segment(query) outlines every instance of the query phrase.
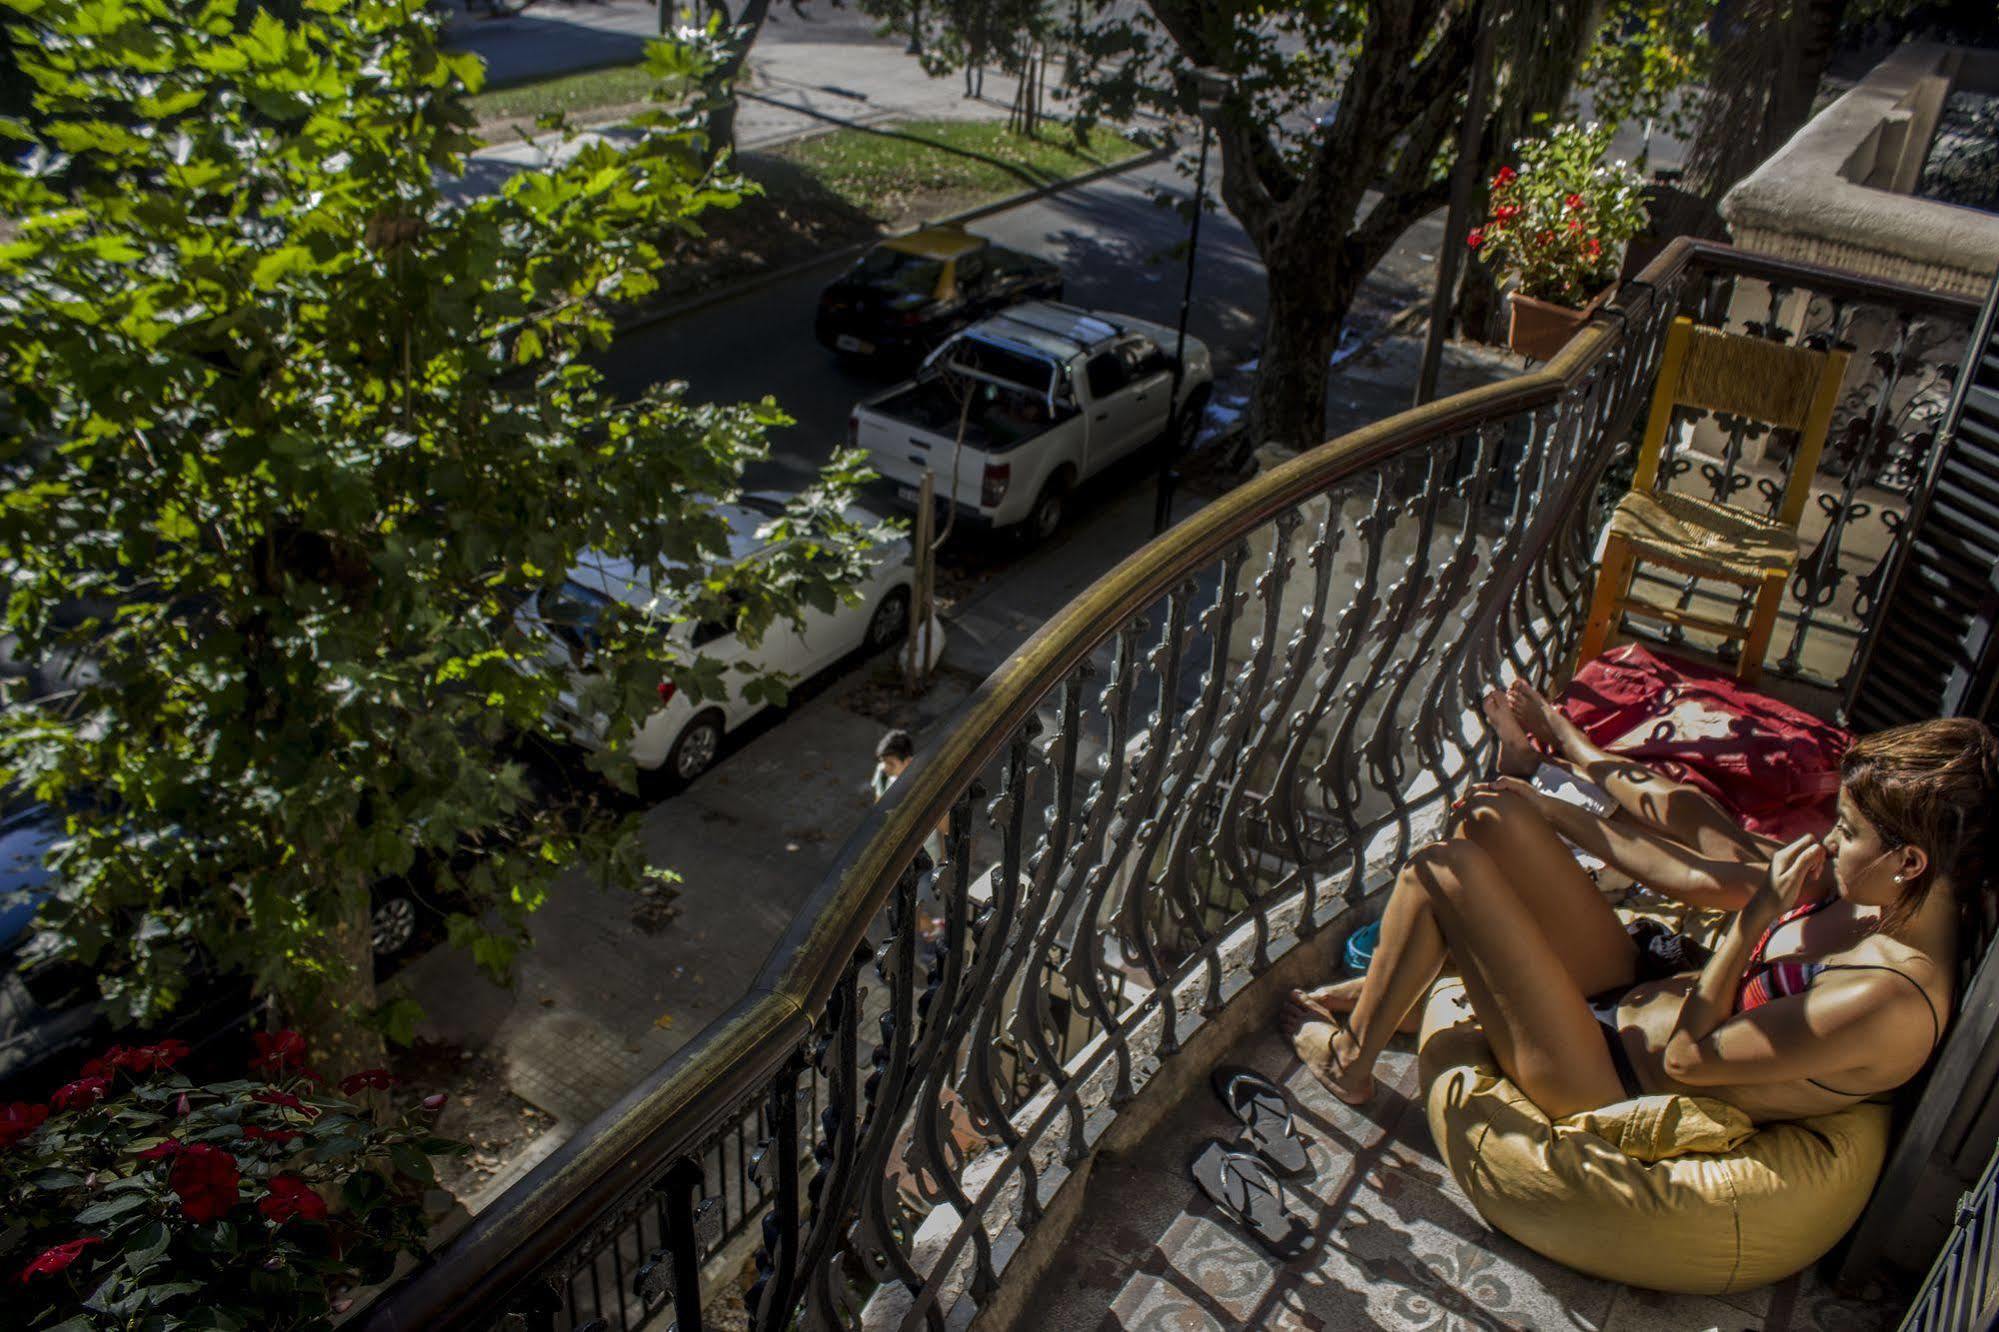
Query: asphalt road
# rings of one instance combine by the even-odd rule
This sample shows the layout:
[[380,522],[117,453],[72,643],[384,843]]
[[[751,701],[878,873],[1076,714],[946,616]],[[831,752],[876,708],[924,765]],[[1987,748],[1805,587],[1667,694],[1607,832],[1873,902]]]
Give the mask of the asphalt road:
[[[830,265],[627,334],[600,360],[616,390],[630,395],[660,381],[684,380],[696,402],[749,401],[770,393],[796,423],[773,434],[771,459],[751,468],[747,483],[756,488],[789,488],[804,484],[845,438],[850,408],[890,383],[844,366],[814,340],[811,325],[819,291],[839,270]],[[1185,227],[1178,210],[1153,204],[1152,187],[1192,194],[1170,162],[1161,162],[997,214],[972,225],[973,229],[1009,246],[1044,255],[1060,265],[1066,276],[1068,301],[1174,325],[1185,269],[1175,250],[1185,242]],[[1209,342],[1220,372],[1254,355],[1265,301],[1263,273],[1243,232],[1225,212],[1211,211],[1204,222],[1189,333]]]

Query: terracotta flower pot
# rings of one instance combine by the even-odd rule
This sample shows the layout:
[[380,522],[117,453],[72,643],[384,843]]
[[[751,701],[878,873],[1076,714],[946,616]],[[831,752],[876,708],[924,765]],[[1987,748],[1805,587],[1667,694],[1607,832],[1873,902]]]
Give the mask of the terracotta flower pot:
[[1605,288],[1580,309],[1560,305],[1514,292],[1509,296],[1510,314],[1508,347],[1531,360],[1545,361],[1553,357],[1606,299],[1611,289]]

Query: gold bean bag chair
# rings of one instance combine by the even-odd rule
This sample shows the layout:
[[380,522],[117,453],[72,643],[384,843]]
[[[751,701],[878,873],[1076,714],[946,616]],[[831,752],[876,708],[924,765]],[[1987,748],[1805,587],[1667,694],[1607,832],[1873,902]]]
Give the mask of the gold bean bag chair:
[[1740,1110],[1714,1099],[1654,1094],[1553,1122],[1502,1074],[1455,977],[1446,977],[1433,989],[1424,1017],[1418,1058],[1429,1124],[1440,1156],[1487,1223],[1545,1256],[1593,1276],[1660,1291],[1718,1294],[1762,1286],[1799,1271],[1826,1253],[1858,1218],[1874,1186],[1888,1147],[1890,1110],[1869,1102],[1813,1119],[1755,1126]]

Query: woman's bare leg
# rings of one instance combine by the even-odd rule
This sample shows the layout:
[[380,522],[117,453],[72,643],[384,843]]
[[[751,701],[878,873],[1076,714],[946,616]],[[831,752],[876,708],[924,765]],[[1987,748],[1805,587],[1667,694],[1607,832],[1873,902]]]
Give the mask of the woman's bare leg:
[[1706,793],[1693,786],[1678,782],[1635,760],[1606,751],[1530,684],[1518,679],[1508,687],[1506,698],[1520,726],[1528,735],[1554,749],[1578,773],[1606,790],[1625,812],[1705,856],[1746,862],[1766,862],[1779,844],[1746,831],[1737,819]]
[[1398,876],[1369,973],[1349,1025],[1291,998],[1282,1021],[1301,1059],[1341,1099],[1360,1105],[1373,1093],[1373,1066],[1397,1017],[1397,1005],[1408,1006],[1432,983],[1447,954],[1459,964],[1474,1008],[1503,1069],[1552,1117],[1617,1101],[1624,1095],[1596,1022],[1560,953],[1484,849],[1462,837],[1421,849]]
[[[1507,793],[1481,791],[1467,798],[1459,834],[1477,842],[1493,859],[1504,878],[1546,932],[1578,987],[1587,995],[1631,982],[1636,952],[1621,921],[1551,825],[1524,799]],[[1334,1015],[1357,1011],[1367,980],[1361,976],[1297,995],[1304,1002]],[[1413,1004],[1397,1018],[1396,1030],[1406,1030],[1421,1017]],[[1359,1035],[1363,1020],[1356,1015],[1352,1028]]]

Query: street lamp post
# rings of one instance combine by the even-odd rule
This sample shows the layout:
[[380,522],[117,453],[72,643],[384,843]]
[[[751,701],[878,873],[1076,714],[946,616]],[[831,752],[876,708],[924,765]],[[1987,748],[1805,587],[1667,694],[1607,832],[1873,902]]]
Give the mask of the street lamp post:
[[1194,71],[1198,92],[1198,113],[1201,124],[1201,136],[1197,159],[1196,184],[1177,327],[1170,393],[1168,426],[1157,472],[1153,534],[1158,536],[1169,525],[1173,492],[1177,479],[1176,463],[1182,436],[1184,357],[1205,196],[1205,180],[1215,117],[1227,88],[1226,77],[1215,70],[1203,68]]

